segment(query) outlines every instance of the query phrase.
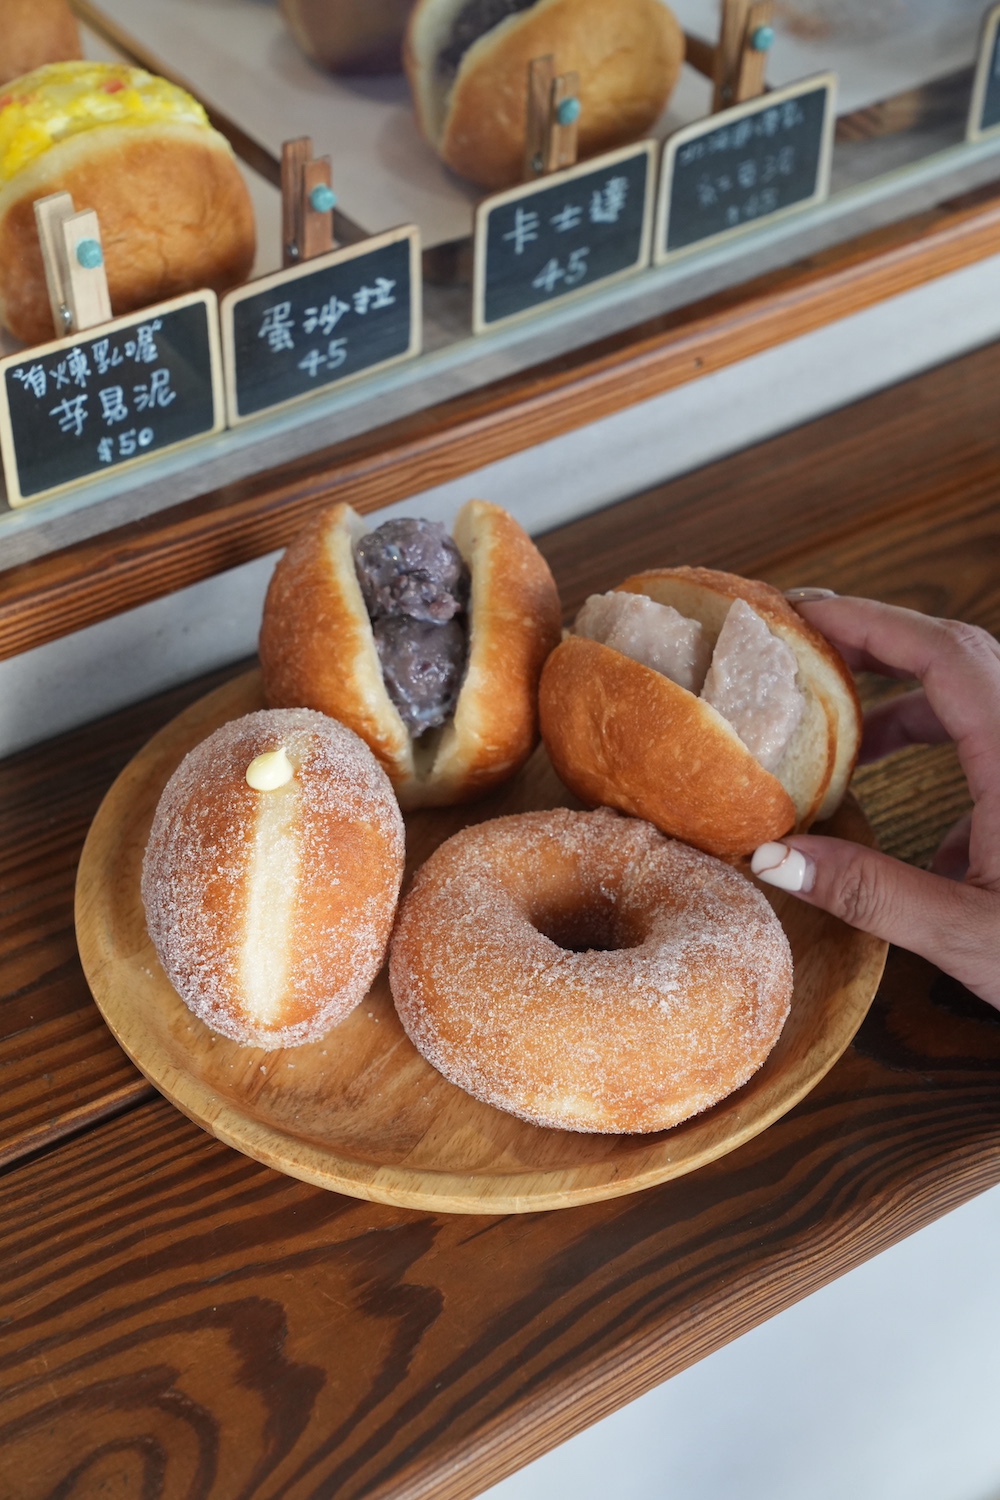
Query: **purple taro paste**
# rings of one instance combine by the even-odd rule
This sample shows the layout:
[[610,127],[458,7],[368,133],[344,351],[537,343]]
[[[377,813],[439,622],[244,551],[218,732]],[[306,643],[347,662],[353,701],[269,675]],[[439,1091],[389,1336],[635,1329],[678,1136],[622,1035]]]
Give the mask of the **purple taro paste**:
[[469,569],[441,523],[403,518],[386,522],[358,542],[355,552],[357,574],[373,629],[387,692],[414,737],[443,724],[454,710],[465,669],[468,647],[465,617],[470,587]]

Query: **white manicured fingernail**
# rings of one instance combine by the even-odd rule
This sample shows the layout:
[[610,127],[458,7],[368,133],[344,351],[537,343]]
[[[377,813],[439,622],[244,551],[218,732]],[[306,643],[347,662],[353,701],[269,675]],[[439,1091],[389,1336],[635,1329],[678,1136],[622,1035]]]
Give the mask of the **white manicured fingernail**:
[[790,589],[785,591],[785,598],[794,604],[799,603],[816,602],[830,598],[837,597],[835,591],[820,587],[805,586]]
[[751,860],[751,869],[759,879],[780,889],[791,892],[811,891],[815,877],[815,864],[800,851],[777,842],[769,842],[759,847],[754,853]]

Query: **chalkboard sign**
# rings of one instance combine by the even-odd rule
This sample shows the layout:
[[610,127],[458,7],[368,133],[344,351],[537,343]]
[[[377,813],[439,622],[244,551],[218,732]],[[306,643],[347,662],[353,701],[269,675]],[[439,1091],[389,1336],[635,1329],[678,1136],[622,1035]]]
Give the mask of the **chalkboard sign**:
[[967,140],[979,140],[996,132],[1000,127],[1000,5],[996,5],[986,12],[982,25],[979,50],[966,133]]
[[673,256],[820,201],[827,196],[834,124],[835,74],[823,74],[766,94],[686,126],[667,139],[665,146],[657,215],[655,258],[660,265]]
[[231,425],[311,396],[333,385],[419,353],[421,336],[420,232],[413,226],[405,226],[255,281],[227,295],[222,301],[222,325],[228,413]]
[[473,297],[473,330],[478,333],[644,267],[650,255],[654,170],[654,142],[643,142],[493,196],[480,203],[476,216]]
[[224,414],[217,299],[212,291],[203,291],[157,305],[0,361],[0,440],[9,502],[13,507],[31,503],[85,479],[125,467],[224,427]]

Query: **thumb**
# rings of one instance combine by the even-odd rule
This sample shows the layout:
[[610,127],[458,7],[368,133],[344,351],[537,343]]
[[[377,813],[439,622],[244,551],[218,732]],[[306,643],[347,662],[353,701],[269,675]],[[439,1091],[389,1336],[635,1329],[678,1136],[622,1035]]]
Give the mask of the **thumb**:
[[923,956],[979,994],[1000,1005],[1000,999],[983,991],[996,989],[995,950],[998,920],[998,896],[989,891],[948,880],[852,842],[819,836],[795,835],[780,843],[768,843],[755,850],[750,866],[759,880],[792,893],[857,928]]

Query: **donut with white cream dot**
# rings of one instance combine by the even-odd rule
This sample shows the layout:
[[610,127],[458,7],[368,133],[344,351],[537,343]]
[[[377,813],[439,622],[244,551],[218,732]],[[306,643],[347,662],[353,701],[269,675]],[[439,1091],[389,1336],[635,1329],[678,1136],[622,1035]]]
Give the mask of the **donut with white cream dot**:
[[161,964],[181,998],[212,1029],[241,1044],[272,1049],[314,1041],[343,1019],[364,997],[383,962],[402,878],[404,837],[401,815],[388,778],[366,745],[349,729],[316,711],[293,709],[259,711],[224,725],[190,752],[167,783],[157,808],[144,859],[142,889],[148,929]]

